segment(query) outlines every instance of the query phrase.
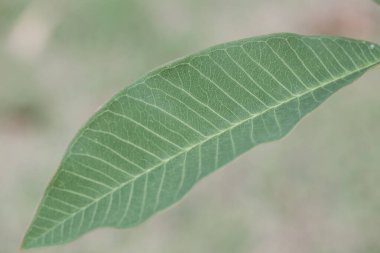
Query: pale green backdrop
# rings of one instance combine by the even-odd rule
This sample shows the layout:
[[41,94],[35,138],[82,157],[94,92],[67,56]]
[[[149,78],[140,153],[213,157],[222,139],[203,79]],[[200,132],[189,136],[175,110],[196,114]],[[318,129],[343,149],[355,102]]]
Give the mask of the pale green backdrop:
[[[233,0],[185,0],[138,1],[124,0],[0,0],[0,252],[18,252],[22,237],[30,222],[40,199],[69,142],[79,128],[93,112],[113,94],[147,71],[170,60],[221,42],[272,32],[294,32],[306,34],[334,34],[370,40],[380,43],[380,7],[369,0],[257,0],[253,1]],[[332,252],[336,253],[379,252],[380,248],[380,68],[377,68],[355,83],[339,92],[298,125],[295,130],[283,140],[257,147],[197,184],[182,201],[136,228],[127,230],[99,229],[68,245],[34,250],[29,252],[111,253],[116,252],[146,253],[229,252],[265,253]]]

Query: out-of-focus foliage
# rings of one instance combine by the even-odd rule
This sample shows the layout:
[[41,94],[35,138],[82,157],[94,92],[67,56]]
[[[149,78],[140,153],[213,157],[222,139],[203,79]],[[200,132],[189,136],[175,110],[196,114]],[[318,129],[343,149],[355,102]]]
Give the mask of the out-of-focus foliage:
[[[81,125],[106,99],[148,70],[172,59],[220,42],[267,33],[287,31],[305,34],[332,34],[379,42],[379,10],[371,1],[355,0],[309,0],[272,1],[260,0],[212,1],[188,0],[184,1],[78,0],[57,1],[45,0],[1,0],[0,5],[0,189],[1,252],[16,252],[32,216],[30,210],[34,208],[70,140]],[[380,177],[378,166],[380,162],[378,141],[380,137],[377,127],[380,123],[378,72],[370,71],[366,76],[337,94],[306,119],[288,137],[277,143],[260,146],[229,165],[223,171],[204,180],[175,208],[170,209],[132,230],[123,231],[110,229],[96,231],[69,245],[52,249],[42,249],[38,252],[165,252],[345,252],[378,252],[380,248],[378,237],[380,204],[378,184]]]

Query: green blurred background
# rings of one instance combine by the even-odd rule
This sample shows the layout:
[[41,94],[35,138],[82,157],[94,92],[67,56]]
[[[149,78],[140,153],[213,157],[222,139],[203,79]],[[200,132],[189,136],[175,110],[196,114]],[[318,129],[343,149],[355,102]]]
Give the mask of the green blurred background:
[[[286,31],[307,34],[336,34],[380,42],[380,7],[369,0],[233,0],[185,0],[138,1],[126,0],[0,0],[0,252],[18,252],[23,235],[29,224],[44,190],[55,171],[70,140],[90,115],[113,94],[149,70],[170,60],[218,43],[261,34]],[[279,142],[262,145],[252,150],[196,185],[184,199],[173,207],[156,215],[143,224],[129,230],[99,229],[68,245],[34,250],[29,252],[70,252],[74,253],[121,252],[155,253],[218,252],[290,253],[305,252],[365,253],[380,252],[380,98],[380,68],[370,72],[354,84],[340,91],[299,124],[296,130]]]

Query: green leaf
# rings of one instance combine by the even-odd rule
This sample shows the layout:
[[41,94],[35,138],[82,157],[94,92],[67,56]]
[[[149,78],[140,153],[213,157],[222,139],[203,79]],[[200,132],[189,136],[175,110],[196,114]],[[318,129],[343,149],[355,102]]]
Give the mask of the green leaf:
[[246,39],[219,45],[169,64],[150,73],[116,95],[94,115],[80,131],[71,143],[57,172],[48,187],[35,217],[23,241],[23,247],[27,248],[66,243],[95,228],[106,226],[124,228],[139,224],[158,211],[169,206],[178,200],[200,179],[229,162],[244,152],[261,143],[278,139],[287,134],[298,121],[336,91],[359,77],[367,70],[380,62],[380,46],[367,42],[343,38],[322,36],[301,36],[293,34],[276,34],[267,36]]
[[375,3],[380,4],[380,0],[374,0]]

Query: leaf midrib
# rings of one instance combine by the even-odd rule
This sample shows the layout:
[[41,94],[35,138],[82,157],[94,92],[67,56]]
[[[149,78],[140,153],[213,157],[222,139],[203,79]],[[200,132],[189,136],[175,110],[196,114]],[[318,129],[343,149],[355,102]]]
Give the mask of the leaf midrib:
[[123,183],[118,186],[113,190],[108,192],[100,197],[95,199],[90,203],[79,209],[75,212],[68,216],[60,222],[56,224],[41,234],[31,239],[32,242],[44,236],[69,220],[79,213],[84,211],[90,206],[100,201],[110,195],[126,186],[135,181],[139,178],[149,173],[159,167],[199,146],[214,138],[223,134],[248,121],[256,118],[263,115],[267,112],[271,110],[279,108],[285,104],[294,100],[298,99],[315,91],[347,77],[354,74],[358,73],[375,65],[379,62],[375,62],[370,64],[351,72],[347,72],[342,75],[330,80],[325,82],[319,86],[309,89],[307,91],[294,96],[292,98],[281,101],[280,103],[274,106],[270,106],[266,109],[256,114],[251,114],[251,116],[246,119],[237,122],[233,124],[227,128],[214,134],[209,136],[202,141],[187,148],[181,150],[181,151],[174,155],[165,159],[162,159],[160,163],[146,170],[142,173]]

